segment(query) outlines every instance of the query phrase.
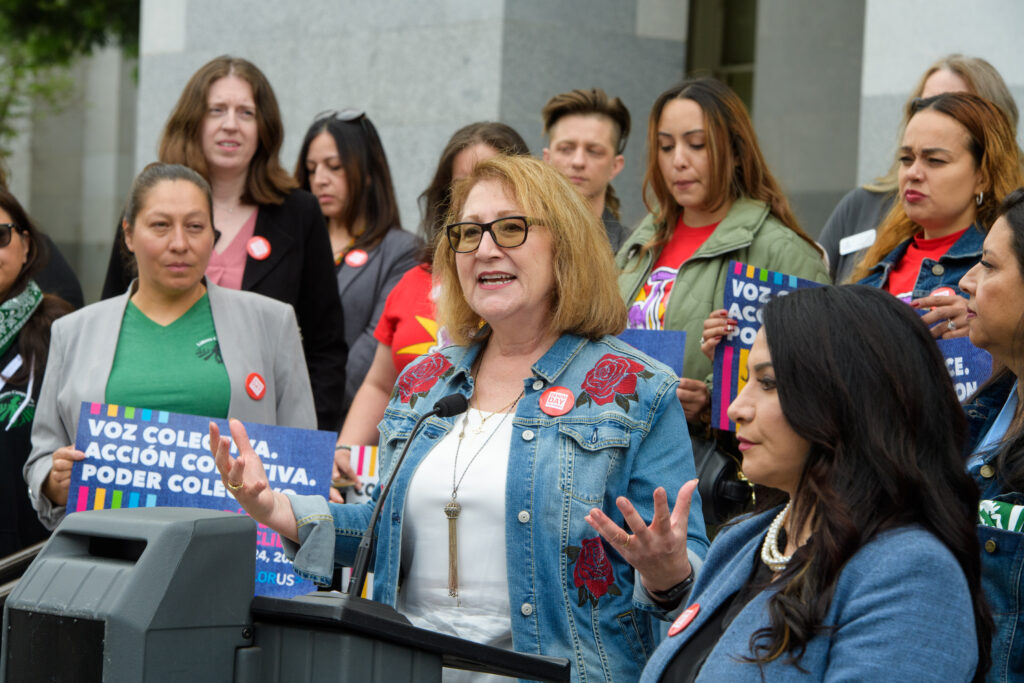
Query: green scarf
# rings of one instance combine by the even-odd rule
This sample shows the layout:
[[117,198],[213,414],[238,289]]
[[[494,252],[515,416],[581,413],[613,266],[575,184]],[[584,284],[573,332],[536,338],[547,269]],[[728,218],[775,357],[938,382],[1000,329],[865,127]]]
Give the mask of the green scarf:
[[0,306],[0,358],[6,353],[13,343],[22,327],[34,313],[43,298],[43,294],[34,280],[30,280],[24,290],[18,295],[3,302]]

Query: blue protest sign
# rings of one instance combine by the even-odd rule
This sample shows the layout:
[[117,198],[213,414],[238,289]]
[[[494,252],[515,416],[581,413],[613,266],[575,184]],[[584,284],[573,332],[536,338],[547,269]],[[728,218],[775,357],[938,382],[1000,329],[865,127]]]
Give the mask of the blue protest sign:
[[682,331],[664,330],[627,329],[618,335],[619,339],[666,365],[675,372],[677,376],[682,377],[686,337],[686,333]]
[[[223,485],[209,447],[209,418],[106,404],[83,402],[75,447],[85,453],[85,459],[73,465],[67,508],[69,514],[82,510],[162,506],[192,507],[245,513]],[[325,495],[329,492],[335,433],[249,423],[245,424],[251,444],[264,463],[271,488],[288,493]],[[291,597],[315,590],[313,583],[295,576],[277,533],[260,524],[257,533],[256,570],[256,595]],[[227,420],[213,419],[223,434],[229,434]]]
[[946,365],[952,379],[958,400],[962,402],[975,393],[978,387],[990,377],[992,370],[992,358],[988,352],[973,345],[968,337],[941,339],[937,340],[939,348],[946,361]]
[[718,429],[735,431],[735,426],[727,416],[727,408],[747,382],[747,358],[757,333],[762,325],[761,309],[772,297],[787,294],[795,289],[807,287],[820,287],[820,283],[730,260],[725,286],[724,305],[730,318],[737,321],[737,327],[719,343],[715,351],[713,366],[713,384],[711,418],[711,426]]

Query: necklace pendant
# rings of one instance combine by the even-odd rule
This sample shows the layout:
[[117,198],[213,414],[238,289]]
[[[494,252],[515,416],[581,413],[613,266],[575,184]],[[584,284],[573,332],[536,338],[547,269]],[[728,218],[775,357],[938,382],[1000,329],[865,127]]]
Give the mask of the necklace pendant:
[[457,527],[456,522],[461,510],[461,506],[454,498],[443,508],[448,521],[448,530],[449,572],[448,588],[449,596],[458,599],[457,535]]

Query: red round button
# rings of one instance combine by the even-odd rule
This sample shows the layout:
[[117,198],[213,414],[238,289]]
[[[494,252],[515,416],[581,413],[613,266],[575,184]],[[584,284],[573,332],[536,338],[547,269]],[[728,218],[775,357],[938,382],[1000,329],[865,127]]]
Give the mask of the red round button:
[[259,236],[254,236],[247,241],[247,252],[253,259],[260,260],[265,260],[271,253],[271,246],[269,242],[266,238]]
[[368,259],[368,255],[367,252],[361,249],[353,249],[347,253],[344,259],[345,264],[351,267],[360,267],[366,263]]
[[952,288],[947,286],[943,286],[935,289],[931,292],[930,291],[930,296],[956,296],[956,291]]
[[550,416],[560,416],[569,412],[574,406],[574,398],[573,394],[569,389],[559,386],[555,386],[548,389],[542,393],[539,399],[540,410]]
[[266,385],[262,376],[257,373],[253,372],[246,378],[245,387],[246,391],[251,398],[255,400],[260,400],[265,396],[266,390]]
[[700,605],[695,603],[682,612],[678,618],[673,622],[668,631],[668,636],[675,636],[686,628],[694,619],[698,614],[700,610]]

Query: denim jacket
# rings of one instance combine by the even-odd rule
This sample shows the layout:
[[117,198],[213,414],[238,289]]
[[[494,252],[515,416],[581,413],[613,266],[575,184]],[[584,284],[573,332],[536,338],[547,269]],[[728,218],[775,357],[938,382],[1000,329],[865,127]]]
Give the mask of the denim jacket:
[[[984,235],[980,227],[976,224],[968,229],[938,261],[925,258],[921,264],[921,269],[914,287],[912,295],[914,299],[925,297],[937,288],[947,286],[953,288],[959,296],[964,296],[959,287],[959,281],[980,259]],[[886,285],[890,271],[900,262],[912,241],[908,239],[900,244],[873,267],[867,276],[857,283],[880,288]]]
[[[938,538],[917,524],[882,531],[858,549],[840,571],[825,614],[822,631],[812,635],[796,666],[784,655],[762,666],[741,660],[750,654],[751,635],[770,625],[769,599],[776,593],[772,586],[765,588],[734,616],[706,658],[695,680],[716,682],[843,681],[970,681],[978,664],[973,608],[963,571],[952,553]],[[641,683],[657,683],[684,644],[710,622],[723,604],[747,584],[755,562],[759,562],[766,532],[780,507],[727,524],[717,535],[690,596],[692,621],[679,623],[683,628],[663,641],[645,669]]]
[[[982,567],[982,588],[992,610],[995,626],[992,648],[992,664],[986,677],[988,681],[1020,680],[1024,675],[1024,573],[1024,533],[1005,530],[978,524],[977,529]],[[994,447],[978,453],[976,448],[994,422],[1013,387],[1015,378],[1009,375],[987,387],[964,406],[970,427],[972,456],[968,460],[968,471],[978,484],[982,500],[996,500],[1018,505],[1024,504],[1024,492],[1007,491],[997,475],[995,460],[1000,449]]]
[[[644,591],[632,567],[583,520],[588,511],[597,506],[621,526],[625,526],[614,500],[625,495],[648,523],[653,515],[652,491],[664,485],[671,505],[680,486],[696,476],[684,415],[675,393],[677,379],[667,368],[611,336],[594,342],[564,333],[534,366],[515,413],[506,487],[506,554],[513,643],[516,651],[570,658],[574,681],[636,681],[658,638],[650,617],[666,617]],[[482,346],[477,344],[467,347],[450,347],[412,362],[401,375],[380,427],[380,469],[382,481],[392,475],[391,468],[418,417],[429,410],[439,398],[457,392],[470,397],[475,389],[470,369]],[[320,497],[292,496],[301,542],[293,565],[298,574],[325,583],[335,563],[351,564],[373,505],[329,505]],[[401,551],[403,507],[413,473],[458,419],[433,417],[426,419],[394,481],[378,525],[374,571],[374,599],[394,606],[402,580]],[[696,493],[689,514],[688,555],[696,571],[709,545]],[[567,387],[576,405],[561,417],[542,413],[540,398],[548,387]]]

